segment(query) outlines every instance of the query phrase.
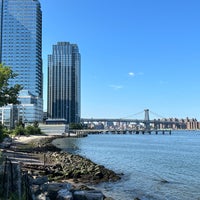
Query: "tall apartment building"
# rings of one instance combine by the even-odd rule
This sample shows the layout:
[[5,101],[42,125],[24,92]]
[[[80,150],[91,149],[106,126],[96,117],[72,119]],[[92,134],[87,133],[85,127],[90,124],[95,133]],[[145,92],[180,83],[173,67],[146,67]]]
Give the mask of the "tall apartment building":
[[0,62],[5,64],[6,66],[10,66],[14,72],[18,74],[18,75],[15,79],[10,81],[10,85],[19,84],[23,86],[23,91],[20,92],[19,96],[19,100],[21,104],[18,108],[19,114],[18,118],[20,118],[24,121],[28,122],[41,121],[43,114],[43,98],[42,94],[43,90],[42,65],[42,15],[40,3],[38,0],[0,0]]
[[80,120],[80,78],[81,58],[77,44],[71,44],[68,42],[58,42],[57,45],[53,45],[52,55],[48,55],[48,90],[47,113],[48,120],[51,120],[67,124],[72,123],[78,123]]

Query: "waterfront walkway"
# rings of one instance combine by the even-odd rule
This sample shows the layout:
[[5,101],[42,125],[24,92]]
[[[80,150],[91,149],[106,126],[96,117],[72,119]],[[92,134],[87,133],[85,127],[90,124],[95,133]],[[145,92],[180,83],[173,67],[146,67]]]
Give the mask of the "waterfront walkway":
[[66,133],[64,133],[64,135],[69,136],[84,137],[88,135],[89,134],[157,134],[167,134],[171,135],[172,131],[170,128],[170,130],[166,129],[166,130],[161,129],[161,130],[156,129],[148,130],[140,129],[142,130],[114,130],[98,129],[86,129],[84,130],[73,130]]

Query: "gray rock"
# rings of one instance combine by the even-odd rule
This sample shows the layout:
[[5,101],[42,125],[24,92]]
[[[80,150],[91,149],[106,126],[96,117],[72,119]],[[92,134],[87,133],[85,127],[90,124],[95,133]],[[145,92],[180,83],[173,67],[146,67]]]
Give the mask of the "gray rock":
[[45,193],[42,193],[38,195],[38,197],[37,195],[35,199],[38,200],[47,200],[46,195]]
[[4,138],[3,142],[7,142],[11,143],[12,142],[12,138],[7,137],[5,138]]
[[102,192],[97,190],[91,190],[87,191],[75,191],[74,194],[74,199],[79,200],[103,200],[105,196],[104,196]]
[[37,185],[41,185],[46,183],[47,181],[48,183],[48,177],[46,176],[42,176],[44,177],[38,177],[35,179],[33,179],[32,184]]
[[57,200],[73,200],[73,197],[71,192],[67,189],[62,189],[58,191],[58,195],[56,199]]
[[11,146],[12,142],[12,138],[7,137],[6,139],[5,137],[3,141],[0,145],[0,147],[3,148],[9,148]]

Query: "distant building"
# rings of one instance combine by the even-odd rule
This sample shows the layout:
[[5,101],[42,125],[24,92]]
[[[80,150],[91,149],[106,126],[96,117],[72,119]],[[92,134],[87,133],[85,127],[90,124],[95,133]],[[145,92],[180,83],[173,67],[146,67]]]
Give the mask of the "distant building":
[[72,123],[76,123],[80,122],[80,108],[81,104],[80,97],[81,88],[80,81],[81,76],[80,74],[81,62],[81,58],[77,44],[71,44],[68,42],[59,42],[55,45],[53,45],[53,50],[52,55],[48,55],[48,95],[47,100],[47,123],[54,123],[52,122],[61,123],[65,123],[67,124]]
[[186,118],[185,122],[186,124],[186,129],[191,130],[193,130],[200,129],[200,123],[196,120],[198,119],[191,118],[193,119]]
[[31,123],[35,121],[42,121],[43,113],[43,99],[42,95],[43,91],[42,64],[42,14],[40,4],[38,0],[0,0],[0,62],[6,65],[11,67],[14,73],[19,75],[14,79],[9,82],[10,85],[19,84],[23,86],[23,91],[20,92],[19,99],[21,103],[19,109],[23,108],[24,116],[27,116],[26,120]]
[[18,110],[17,106],[13,105],[14,104],[9,104],[9,105],[1,107],[0,108],[0,122],[2,125],[3,123],[5,127],[12,128],[15,126],[15,121],[19,120],[18,119]]
[[[31,94],[28,90],[23,90],[21,91],[20,91],[18,99],[20,102],[20,104],[18,106],[18,111],[19,111],[18,115],[19,115],[18,117],[22,122],[27,123],[31,123],[35,121],[39,121],[41,122],[43,118],[43,111],[41,117],[41,112],[42,102],[39,100],[37,99],[40,97]],[[38,104],[41,103],[41,105]]]

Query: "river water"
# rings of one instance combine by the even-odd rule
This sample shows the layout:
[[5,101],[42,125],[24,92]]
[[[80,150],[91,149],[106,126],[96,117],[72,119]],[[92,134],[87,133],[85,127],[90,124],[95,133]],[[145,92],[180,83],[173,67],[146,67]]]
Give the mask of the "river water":
[[89,135],[88,137],[80,138],[74,138],[58,139],[54,141],[56,145],[64,150],[79,154],[90,159],[98,164],[103,165],[107,168],[111,169],[118,173],[123,173],[122,179],[115,183],[105,183],[98,185],[98,188],[102,190],[105,195],[113,197],[116,200],[130,200],[138,197],[143,200],[200,200],[200,132],[194,131],[178,131],[176,132],[172,132],[172,136],[167,134],[163,135],[148,134],[142,135],[129,134],[121,135],[108,134],[100,135]]

